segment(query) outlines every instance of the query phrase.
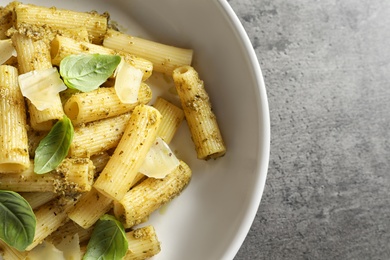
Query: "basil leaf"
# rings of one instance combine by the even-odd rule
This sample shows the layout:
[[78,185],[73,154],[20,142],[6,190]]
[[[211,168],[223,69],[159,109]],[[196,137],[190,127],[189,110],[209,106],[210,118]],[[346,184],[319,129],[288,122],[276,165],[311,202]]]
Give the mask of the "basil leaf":
[[53,126],[51,130],[46,137],[42,139],[37,148],[35,152],[34,165],[34,172],[38,174],[43,174],[51,171],[55,169],[63,160],[67,156],[72,140],[73,140],[74,130],[73,126],[70,120],[67,116],[64,116],[62,120],[60,120]]
[[65,84],[70,88],[76,89],[84,92],[88,92],[98,88],[102,84],[111,76],[121,61],[121,57],[117,55],[88,54],[87,54],[80,54],[76,55],[70,55],[64,58],[60,63],[60,74],[63,79]]
[[87,260],[106,259],[112,260],[121,259],[125,256],[128,249],[128,243],[122,223],[118,221],[115,217],[106,214],[101,217],[97,223],[92,233],[91,238],[87,246],[87,250],[82,260]]
[[23,252],[33,241],[35,233],[36,223],[36,218],[32,209],[28,202],[21,196],[17,193],[12,191],[6,191],[0,190],[0,237],[4,242],[13,247]]

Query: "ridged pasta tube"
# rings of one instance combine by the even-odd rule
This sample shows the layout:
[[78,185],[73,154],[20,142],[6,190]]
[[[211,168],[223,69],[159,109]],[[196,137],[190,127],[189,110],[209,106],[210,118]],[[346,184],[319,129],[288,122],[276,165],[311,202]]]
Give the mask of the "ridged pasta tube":
[[161,97],[158,97],[153,105],[157,110],[159,110],[162,115],[162,122],[158,132],[158,136],[162,138],[168,145],[173,138],[173,137],[184,119],[184,113],[182,109],[173,104]]
[[171,76],[173,70],[178,67],[186,65],[191,65],[193,53],[192,49],[181,48],[160,43],[136,37],[112,30],[113,29],[108,29],[107,33],[103,42],[103,46],[119,51],[121,51],[136,55],[152,62],[155,71],[164,73]]
[[0,68],[0,172],[20,172],[28,168],[30,164],[28,149],[28,138],[26,124],[26,110],[24,100],[18,84],[18,73],[16,68],[8,65],[1,65]]
[[123,259],[126,260],[139,260],[148,259],[157,254],[161,251],[161,246],[159,241],[155,230],[153,226],[149,225],[148,226],[142,227],[126,233],[126,237],[128,241],[128,249],[127,253]]
[[114,88],[99,88],[96,90],[88,92],[75,94],[66,101],[64,108],[65,113],[70,119],[74,125],[78,125],[123,114],[132,111],[138,104],[146,104],[152,99],[152,92],[149,86],[145,83],[141,83],[137,102],[129,104],[125,104],[121,102],[116,93]]
[[161,123],[161,113],[156,109],[147,105],[139,105],[134,110],[131,115],[130,119],[123,136],[115,150],[114,153],[101,173],[94,184],[95,188],[105,195],[115,200],[121,200],[131,186],[146,156],[146,155],[156,138],[158,129]]
[[126,228],[130,228],[147,220],[150,214],[180,194],[190,181],[192,172],[188,165],[184,162],[182,160],[175,170],[170,173],[163,179],[148,178],[136,186],[126,193],[122,200],[114,202],[114,213],[117,218],[120,219]]
[[213,158],[214,159],[222,156],[226,153],[226,148],[214,113],[213,112],[208,94],[205,89],[204,82],[200,79],[196,70],[190,66],[184,66],[174,70],[173,75],[174,82],[180,99],[191,134],[194,143],[198,158],[206,160]]

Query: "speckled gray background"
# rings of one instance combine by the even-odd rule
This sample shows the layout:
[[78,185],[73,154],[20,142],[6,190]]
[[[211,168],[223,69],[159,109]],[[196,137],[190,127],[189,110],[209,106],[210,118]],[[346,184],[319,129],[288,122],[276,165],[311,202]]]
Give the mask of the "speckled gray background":
[[390,0],[228,0],[243,24],[256,51],[264,75],[269,100],[272,138],[268,177],[262,201],[251,229],[235,260],[254,259],[390,259],[390,57]]

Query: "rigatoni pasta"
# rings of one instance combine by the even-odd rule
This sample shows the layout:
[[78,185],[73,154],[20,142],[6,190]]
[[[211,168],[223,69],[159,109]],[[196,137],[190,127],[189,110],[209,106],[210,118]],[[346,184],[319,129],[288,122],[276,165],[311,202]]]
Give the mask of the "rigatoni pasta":
[[66,223],[68,217],[67,216],[68,211],[74,206],[75,202],[73,199],[68,199],[60,197],[53,200],[47,203],[40,207],[34,212],[36,216],[37,222],[37,227],[36,229],[33,243],[26,249],[27,251],[31,250],[40,243],[48,236],[60,227]]
[[41,175],[35,173],[34,170],[33,161],[30,162],[30,166],[19,174],[9,173],[0,173],[0,190],[9,190],[19,192],[52,192],[63,195],[89,191],[93,183],[94,169],[92,161],[87,158],[66,158],[55,171]]
[[[187,87],[201,81],[187,81],[180,75],[191,70],[193,49],[171,46],[137,37],[111,29],[109,15],[95,12],[80,12],[13,2],[4,8],[0,8],[0,39],[13,44],[7,47],[15,49],[17,58],[3,59],[8,65],[0,65],[0,190],[19,192],[30,205],[37,220],[34,239],[24,252],[20,252],[0,241],[0,247],[4,260],[28,258],[34,254],[36,246],[42,243],[62,250],[62,242],[69,238],[81,248],[76,257],[87,253],[85,245],[91,238],[93,230],[105,214],[110,214],[125,225],[125,238],[128,243],[127,253],[123,259],[147,259],[159,253],[161,248],[154,226],[136,227],[141,223],[145,222],[154,211],[180,194],[191,180],[192,171],[189,165],[178,159],[169,146],[182,121],[201,120],[209,129],[197,132],[198,138],[210,138],[199,133],[218,130],[217,122],[210,123],[205,115],[215,117],[208,102],[197,103],[202,109],[191,114],[186,113],[185,99],[178,90],[182,102],[180,107],[159,96],[152,105],[152,73],[161,71],[168,82],[171,78],[176,82],[186,81]],[[39,95],[52,97],[47,108],[25,93],[25,76],[39,75],[37,82],[45,81],[45,88]],[[96,64],[83,63],[76,72],[62,74],[62,64],[75,57],[97,57]],[[203,146],[202,159],[215,158],[224,154],[225,148],[221,139],[216,138],[214,144]],[[68,83],[73,79],[80,80],[86,86],[95,78],[80,79],[83,75],[108,74],[97,86],[87,87]],[[49,170],[39,170],[41,161],[37,160],[43,152],[50,155],[44,163]],[[104,59],[115,58],[119,64],[109,70],[105,67]],[[156,171],[170,173],[164,177],[150,174],[150,166]],[[61,86],[57,88],[54,96],[49,95],[49,88],[59,82]],[[206,95],[202,85],[195,93],[184,95]],[[212,150],[218,146],[223,148],[219,151]],[[121,75],[121,69],[128,69]],[[134,75],[133,80],[126,81]],[[70,68],[76,64],[71,62]]]
[[153,107],[145,105],[140,105],[136,107],[131,115],[123,136],[116,148],[114,153],[104,169],[94,184],[94,187],[103,194],[115,200],[121,200],[130,187],[149,149],[157,136],[157,132],[161,122],[161,114]]
[[0,6],[0,39],[6,39],[8,38],[7,33],[8,30],[12,27],[14,22],[13,17],[14,19],[14,14],[13,10],[16,5],[18,5],[18,2],[13,2],[2,8]]
[[153,68],[152,62],[146,59],[135,56],[128,53],[115,51],[115,50],[91,43],[74,39],[74,38],[58,35],[51,41],[50,46],[52,61],[53,64],[58,66],[63,58],[69,55],[83,53],[96,54],[94,53],[105,54],[117,54],[121,56],[127,63],[143,71],[143,80],[147,79],[151,76]]
[[11,66],[5,65],[0,65],[0,135],[0,150],[2,151],[0,154],[0,172],[20,172],[26,169],[30,166],[30,160],[28,150],[28,144],[26,124],[26,112],[24,100],[19,88],[17,80],[18,74],[17,69]]
[[53,30],[67,29],[77,27],[85,27],[88,31],[91,37],[92,42],[98,43],[102,41],[107,29],[108,20],[108,16],[104,14],[102,15],[95,12],[80,12],[68,10],[31,5],[19,4],[15,9],[16,18],[15,25],[16,29],[20,29],[20,27],[28,25],[30,30],[34,31],[35,28],[39,29],[44,25]]
[[30,205],[33,208],[31,209],[35,209],[41,206],[59,196],[57,193],[51,192],[23,192],[19,193]]
[[34,40],[27,36],[18,32],[14,32],[11,38],[17,53],[18,53],[18,63],[20,75],[34,70],[43,70],[52,67],[51,58],[49,50],[46,42],[42,40]]
[[159,179],[149,178],[143,181],[128,192],[125,195],[120,201],[114,201],[114,212],[116,217],[121,220],[126,228],[130,228],[147,220],[150,214],[180,194],[183,189],[187,186],[191,178],[192,172],[188,165],[185,162],[181,161],[179,166],[175,170],[170,173],[163,179]]
[[126,236],[129,242],[129,249],[127,253],[124,258],[124,260],[136,260],[147,259],[156,255],[161,251],[161,244],[158,238],[155,230],[153,226],[149,225],[149,226],[142,227],[126,233]]
[[116,147],[123,134],[130,117],[129,113],[115,117],[101,120],[93,122],[85,126],[80,127],[76,127],[74,133],[74,138],[69,151],[70,156],[83,157],[89,157],[96,154],[106,151],[112,148]]
[[83,194],[79,199],[75,206],[69,211],[68,217],[77,224],[85,229],[89,228],[96,223],[97,220],[104,214],[109,211],[112,207],[112,199],[102,194],[93,187],[89,192]]
[[82,243],[88,240],[90,237],[93,230],[93,227],[87,228],[85,229],[74,222],[70,220],[48,236],[45,240],[52,243],[56,245],[62,242],[63,239],[69,236],[73,236],[77,234],[79,239],[79,242]]
[[193,49],[178,48],[177,47],[159,43],[141,38],[122,33],[111,29],[109,29],[103,41],[103,46],[117,50],[133,54],[151,61],[155,71],[164,73],[171,76],[173,70],[178,67],[192,64]]
[[114,88],[100,88],[94,91],[76,94],[70,97],[65,104],[64,107],[65,114],[70,118],[75,125],[83,124],[123,114],[132,111],[138,104],[147,104],[152,98],[152,93],[149,86],[145,83],[141,83],[137,102],[128,104],[122,103],[119,99]]
[[10,246],[1,240],[0,241],[1,254],[3,258],[3,259],[10,260],[16,260],[25,259],[27,255],[27,252],[21,252],[14,248]]
[[[42,40],[37,40],[35,41],[27,36],[16,32],[11,38],[16,50],[20,75],[33,71],[39,71],[52,68],[50,52],[46,43]],[[39,131],[48,130],[53,126],[55,120],[61,119],[63,117],[64,113],[61,101],[60,96],[56,95],[51,107],[43,110],[43,111],[38,110],[29,100],[28,103],[30,118],[30,123],[32,128]]]
[[214,113],[213,113],[208,94],[205,89],[204,82],[200,79],[196,70],[190,66],[185,66],[174,69],[173,78],[186,118],[196,150],[198,158],[207,160],[213,158],[217,158],[222,156],[226,153],[226,148]]
[[183,110],[160,96],[158,97],[153,105],[162,115],[162,122],[160,127],[158,131],[158,136],[162,138],[167,144],[169,144],[184,119],[184,114]]

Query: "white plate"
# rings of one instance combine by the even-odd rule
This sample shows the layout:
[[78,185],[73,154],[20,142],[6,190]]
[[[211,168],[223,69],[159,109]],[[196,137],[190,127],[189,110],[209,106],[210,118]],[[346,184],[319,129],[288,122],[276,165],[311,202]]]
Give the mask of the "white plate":
[[153,259],[164,260],[182,260],[233,259],[249,230],[257,211],[264,188],[268,166],[270,138],[270,129],[268,105],[262,74],[253,48],[241,24],[227,2],[223,0],[57,0],[27,0],[22,2],[86,11],[95,10],[101,12],[108,11],[112,19],[116,21],[129,33],[173,45],[194,49],[194,65],[205,82],[208,91],[228,149],[226,156],[217,160],[204,162],[197,160],[185,122],[173,142],[179,157],[189,164],[193,171],[193,178],[189,186],[182,194],[162,210],[155,212],[148,222],[154,225],[162,245],[162,252]]

